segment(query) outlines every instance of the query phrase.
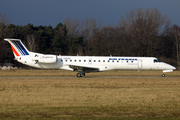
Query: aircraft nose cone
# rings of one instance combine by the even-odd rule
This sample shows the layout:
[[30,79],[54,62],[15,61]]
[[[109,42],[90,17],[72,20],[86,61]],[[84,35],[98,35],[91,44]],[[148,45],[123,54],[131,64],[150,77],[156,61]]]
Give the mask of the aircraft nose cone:
[[165,69],[168,70],[174,70],[177,69],[173,66],[169,64],[165,64]]
[[174,71],[176,69],[173,65],[172,68]]
[[174,66],[170,65],[168,65],[168,69],[170,69],[175,70],[176,68]]

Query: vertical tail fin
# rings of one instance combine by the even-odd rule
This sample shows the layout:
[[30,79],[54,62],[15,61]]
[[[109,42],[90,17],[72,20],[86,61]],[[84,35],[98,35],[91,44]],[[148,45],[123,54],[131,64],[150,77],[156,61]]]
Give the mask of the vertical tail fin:
[[11,39],[8,38],[4,39],[4,40],[9,42],[10,44],[15,57],[24,56],[30,55],[29,54],[29,52],[23,44],[20,39]]

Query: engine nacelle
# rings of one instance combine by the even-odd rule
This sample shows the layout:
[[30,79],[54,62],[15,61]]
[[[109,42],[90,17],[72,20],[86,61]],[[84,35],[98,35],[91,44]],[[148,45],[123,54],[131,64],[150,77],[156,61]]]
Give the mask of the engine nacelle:
[[38,55],[36,56],[32,59],[32,60],[36,62],[37,64],[37,62],[42,63],[56,63],[57,61],[57,56],[55,55],[39,55],[41,56]]

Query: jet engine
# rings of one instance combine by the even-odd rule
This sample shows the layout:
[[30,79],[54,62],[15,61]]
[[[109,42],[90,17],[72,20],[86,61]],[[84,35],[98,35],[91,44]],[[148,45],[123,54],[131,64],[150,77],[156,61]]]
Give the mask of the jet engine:
[[39,63],[37,62],[42,63],[56,63],[57,61],[57,56],[55,55],[35,55],[35,56],[32,60],[36,62],[34,63]]

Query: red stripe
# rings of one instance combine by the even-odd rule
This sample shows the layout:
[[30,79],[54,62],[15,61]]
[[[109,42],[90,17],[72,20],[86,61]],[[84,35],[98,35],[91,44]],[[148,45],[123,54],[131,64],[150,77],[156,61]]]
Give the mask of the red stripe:
[[17,51],[16,51],[12,45],[11,46],[11,47],[16,56],[20,56]]

